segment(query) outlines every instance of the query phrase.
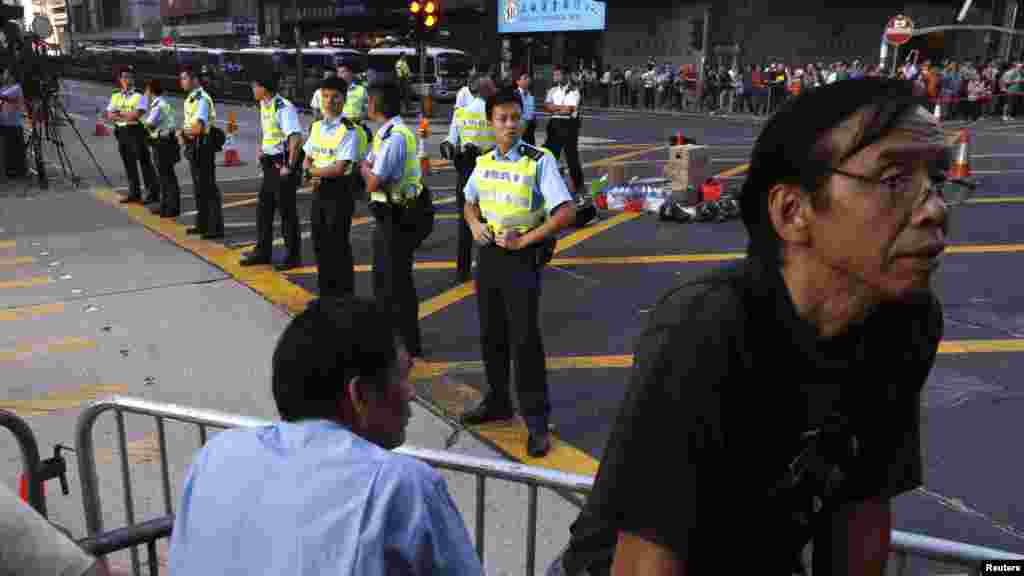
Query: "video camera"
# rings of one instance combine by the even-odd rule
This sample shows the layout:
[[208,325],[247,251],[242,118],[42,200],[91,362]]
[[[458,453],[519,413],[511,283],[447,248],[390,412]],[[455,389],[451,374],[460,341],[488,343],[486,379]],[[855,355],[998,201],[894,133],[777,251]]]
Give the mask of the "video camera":
[[49,47],[43,40],[51,31],[49,19],[38,15],[33,22],[33,30],[23,32],[18,22],[23,18],[24,11],[22,6],[0,5],[0,22],[2,22],[2,35],[0,35],[0,66],[10,70],[15,78],[21,85],[24,98],[28,101],[42,100],[59,92],[59,80],[62,68],[58,60],[50,57],[47,51]]

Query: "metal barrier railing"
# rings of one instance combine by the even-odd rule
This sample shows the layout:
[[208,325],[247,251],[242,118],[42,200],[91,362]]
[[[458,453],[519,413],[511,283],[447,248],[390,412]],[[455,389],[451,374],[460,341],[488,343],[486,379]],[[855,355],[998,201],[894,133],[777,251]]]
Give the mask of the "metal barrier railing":
[[[153,417],[156,421],[164,504],[167,516],[153,522],[166,522],[162,526],[168,529],[173,515],[165,426],[167,421],[197,425],[200,446],[206,443],[208,429],[263,426],[271,423],[264,420],[214,411],[161,403],[135,398],[116,396],[94,402],[81,413],[76,425],[76,446],[87,530],[92,537],[103,532],[103,519],[93,440],[93,427],[99,416],[109,411],[115,412],[127,525],[137,530],[128,460],[124,415],[131,414]],[[538,490],[542,487],[559,492],[586,493],[592,488],[593,478],[501,460],[467,456],[451,452],[403,446],[393,451],[417,458],[435,467],[471,475],[476,478],[475,544],[482,562],[484,555],[486,480],[495,479],[528,486],[528,499],[526,538],[526,574],[535,575]],[[897,558],[898,573],[902,575],[909,557],[922,558],[976,570],[984,560],[1024,560],[1024,555],[893,530],[890,550]],[[132,547],[132,564],[135,575],[139,573],[138,551]],[[152,567],[155,550],[151,546],[149,559]],[[148,523],[141,525],[147,530],[155,528]]]
[[111,553],[127,549],[132,549],[140,545],[147,545],[147,557],[148,575],[153,576],[159,575],[159,559],[156,547],[157,541],[171,535],[174,519],[172,514],[160,518],[93,536],[77,541],[78,545],[87,552],[96,557],[101,557]]
[[26,422],[14,413],[0,409],[0,427],[8,429],[16,439],[21,455],[24,480],[27,486],[27,500],[29,505],[45,518],[48,514],[42,482],[38,477],[40,466],[40,459],[38,445],[34,434]]

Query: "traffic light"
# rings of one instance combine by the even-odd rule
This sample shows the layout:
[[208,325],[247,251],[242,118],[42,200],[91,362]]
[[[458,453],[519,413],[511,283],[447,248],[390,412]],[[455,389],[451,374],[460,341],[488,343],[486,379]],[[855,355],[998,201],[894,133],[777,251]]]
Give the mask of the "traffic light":
[[441,7],[439,0],[412,0],[409,5],[409,13],[414,23],[413,27],[418,38],[423,39],[434,36],[438,29],[440,19]]
[[690,20],[691,27],[690,36],[690,47],[694,50],[699,51],[703,49],[703,30],[704,24],[703,20]]

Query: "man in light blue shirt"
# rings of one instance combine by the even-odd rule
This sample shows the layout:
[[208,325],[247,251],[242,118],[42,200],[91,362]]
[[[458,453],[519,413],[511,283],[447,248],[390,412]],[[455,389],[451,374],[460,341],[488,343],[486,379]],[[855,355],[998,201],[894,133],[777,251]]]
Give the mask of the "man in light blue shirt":
[[536,129],[535,110],[535,102],[534,97],[530,91],[531,78],[530,73],[524,70],[519,76],[517,80],[518,91],[522,100],[523,106],[522,120],[524,125],[523,135],[522,140],[531,146],[535,145],[535,133]]
[[396,341],[388,311],[370,300],[333,298],[314,301],[288,325],[278,341],[272,360],[272,392],[283,422],[263,427],[222,431],[197,453],[186,477],[170,543],[169,572],[175,576],[207,574],[223,576],[280,575],[298,576],[375,575],[480,575],[483,571],[461,516],[449,494],[443,477],[425,463],[389,451],[403,443],[414,391],[407,378],[413,362]]

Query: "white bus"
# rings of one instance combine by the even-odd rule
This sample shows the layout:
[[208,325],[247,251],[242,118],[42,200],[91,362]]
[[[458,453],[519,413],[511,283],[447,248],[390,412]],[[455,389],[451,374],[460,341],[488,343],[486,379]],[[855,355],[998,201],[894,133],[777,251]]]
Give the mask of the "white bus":
[[414,94],[421,95],[421,85],[424,81],[430,86],[431,94],[434,99],[447,101],[454,100],[459,89],[467,83],[471,64],[465,52],[459,50],[439,47],[427,47],[425,74],[420,75],[420,58],[416,48],[401,46],[371,49],[368,53],[368,74],[370,81],[393,81],[397,79],[395,65],[401,55],[405,54],[411,73]]

